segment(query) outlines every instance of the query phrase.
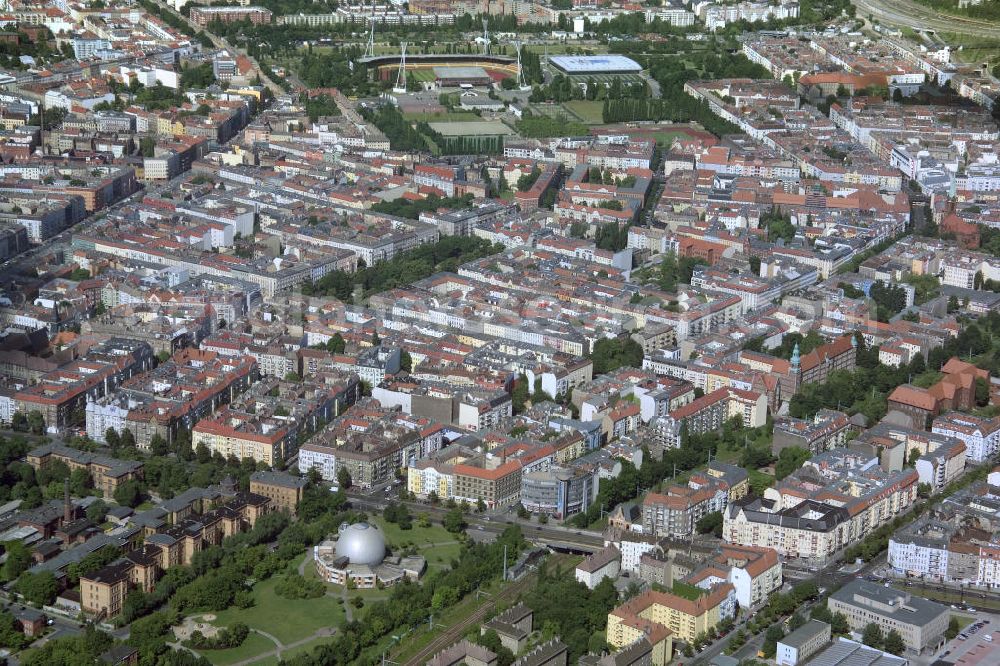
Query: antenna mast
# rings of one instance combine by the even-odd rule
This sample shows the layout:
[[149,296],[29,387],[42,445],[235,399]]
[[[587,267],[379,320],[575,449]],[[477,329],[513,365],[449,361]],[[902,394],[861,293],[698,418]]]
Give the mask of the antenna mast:
[[407,42],[401,42],[401,56],[400,65],[397,74],[396,84],[393,90],[396,93],[406,93],[406,75],[405,71],[406,65],[406,56]]
[[482,20],[483,30],[483,55],[490,55],[490,39],[488,31],[488,20],[485,16]]
[[516,41],[515,46],[517,53],[517,80],[516,80],[518,87],[522,90],[528,89],[531,87],[527,85],[522,66],[521,52],[522,46],[520,41]]
[[370,18],[370,26],[369,35],[364,56],[367,57],[375,57],[374,48],[375,26],[376,21],[375,16],[375,0],[372,1],[372,10]]

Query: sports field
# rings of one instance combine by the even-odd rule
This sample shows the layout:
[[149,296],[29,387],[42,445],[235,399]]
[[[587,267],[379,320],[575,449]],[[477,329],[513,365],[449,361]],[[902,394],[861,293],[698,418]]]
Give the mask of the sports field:
[[437,132],[446,137],[469,136],[501,136],[515,134],[514,130],[502,122],[494,120],[495,121],[473,121],[439,122],[430,123],[430,127]]
[[402,114],[407,121],[417,122],[423,121],[431,123],[460,122],[473,122],[478,121],[479,117],[475,113],[469,112],[454,112],[432,113],[409,112]]
[[574,117],[583,123],[595,125],[603,123],[603,102],[599,101],[579,100],[572,100],[562,104],[562,106],[568,113],[570,117]]

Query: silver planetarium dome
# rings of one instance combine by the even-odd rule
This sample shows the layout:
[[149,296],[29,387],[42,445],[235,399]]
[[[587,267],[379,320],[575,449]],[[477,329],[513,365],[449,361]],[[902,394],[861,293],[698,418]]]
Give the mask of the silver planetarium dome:
[[335,548],[336,556],[347,557],[351,564],[366,565],[373,565],[380,564],[386,556],[385,538],[378,528],[365,522],[350,524],[342,524],[339,529],[339,535]]

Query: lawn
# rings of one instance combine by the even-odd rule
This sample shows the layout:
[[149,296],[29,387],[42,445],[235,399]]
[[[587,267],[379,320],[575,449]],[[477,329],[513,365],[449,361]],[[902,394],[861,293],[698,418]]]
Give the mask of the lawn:
[[216,666],[224,666],[245,660],[276,649],[275,645],[272,641],[252,631],[239,647],[222,650],[197,650],[202,655]]
[[[937,587],[932,584],[907,586],[898,582],[893,584],[894,588],[944,604],[969,604],[978,609],[993,612],[1000,612],[1000,601],[993,598],[984,598],[979,596],[980,592],[976,591],[963,594],[959,591],[948,588]],[[969,624],[960,613],[951,613],[963,623],[963,627]]]
[[954,56],[961,61],[972,64],[978,64],[984,62],[997,62],[1000,58],[1000,40],[996,40],[968,35],[945,33],[939,33],[937,36],[953,47],[961,47],[961,50],[954,51]]
[[457,558],[461,551],[461,544],[457,542],[456,536],[448,532],[438,524],[433,524],[429,527],[419,527],[415,521],[411,530],[401,530],[398,525],[386,521],[379,517],[375,517],[374,521],[386,536],[387,544],[396,548],[401,548],[413,545],[427,560],[429,566],[449,567],[452,559]]
[[283,650],[281,654],[282,660],[289,660],[299,655],[310,652],[318,646],[331,642],[334,639],[331,637],[322,637],[299,646],[288,650]]
[[433,68],[427,67],[408,67],[406,73],[407,78],[420,82],[430,82],[435,80],[436,76]]
[[571,100],[562,105],[571,115],[575,116],[582,122],[595,125],[603,123],[603,102],[599,101],[577,100]]
[[285,645],[310,636],[317,630],[324,627],[333,627],[341,625],[346,615],[338,600],[332,597],[323,597],[315,599],[293,600],[280,597],[273,592],[278,578],[273,578],[255,585],[254,591],[255,606],[248,609],[231,608],[216,614],[217,618],[213,625],[228,626],[238,621],[246,623],[249,627],[259,629],[273,635]]
[[607,45],[591,44],[584,46],[562,43],[564,44],[525,44],[524,49],[531,52],[540,54],[557,55],[572,52],[576,54],[587,55],[594,55],[608,53]]
[[674,139],[678,137],[684,137],[689,136],[684,132],[673,131],[667,130],[657,132],[652,132],[645,135],[644,136],[655,139],[658,145],[663,146],[670,146]]

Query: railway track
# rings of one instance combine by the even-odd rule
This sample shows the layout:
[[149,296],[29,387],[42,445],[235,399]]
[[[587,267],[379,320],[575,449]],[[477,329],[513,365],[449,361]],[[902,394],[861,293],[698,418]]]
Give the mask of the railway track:
[[[423,666],[432,656],[456,642],[463,636],[470,627],[481,622],[488,617],[498,601],[512,601],[533,584],[537,575],[533,572],[507,586],[497,595],[484,600],[478,608],[461,621],[447,628],[414,656],[402,662],[402,666]],[[549,558],[549,565],[558,565],[562,559],[568,559],[567,555],[554,555]]]

